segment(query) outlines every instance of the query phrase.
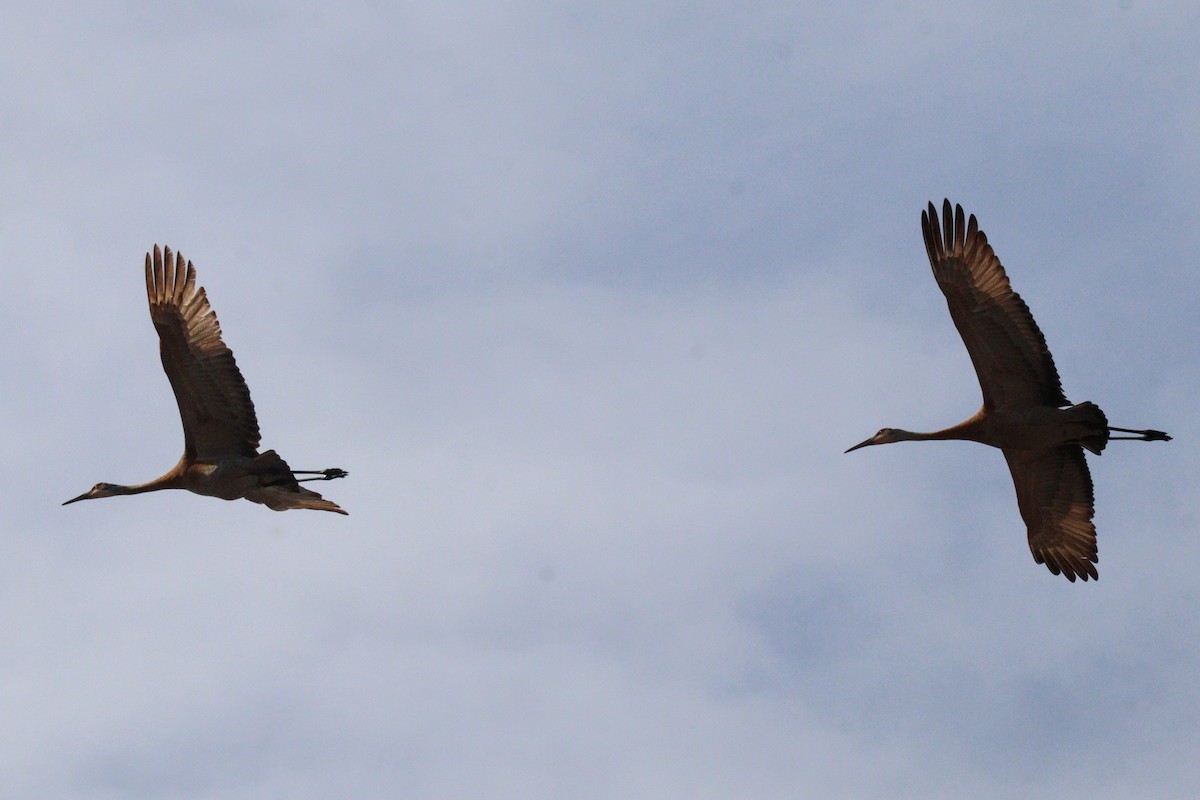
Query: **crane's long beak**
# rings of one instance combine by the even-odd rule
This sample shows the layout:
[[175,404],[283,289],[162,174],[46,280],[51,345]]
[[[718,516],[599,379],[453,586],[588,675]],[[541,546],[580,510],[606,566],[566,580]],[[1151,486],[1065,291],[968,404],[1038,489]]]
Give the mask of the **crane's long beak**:
[[848,453],[863,447],[871,445],[877,443],[874,441],[875,437],[871,437],[866,440],[847,449],[844,453]]
[[91,490],[80,495],[61,504],[65,506],[68,504],[74,503],[85,499],[89,499],[91,492]]

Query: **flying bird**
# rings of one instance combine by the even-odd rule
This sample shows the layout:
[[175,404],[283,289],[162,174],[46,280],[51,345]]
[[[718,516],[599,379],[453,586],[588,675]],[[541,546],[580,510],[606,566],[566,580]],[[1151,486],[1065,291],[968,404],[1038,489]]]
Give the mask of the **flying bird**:
[[62,505],[84,500],[170,489],[182,489],[227,500],[243,498],[275,510],[310,509],[346,514],[337,504],[304,487],[300,482],[346,477],[346,471],[336,468],[321,470],[293,470],[273,449],[259,454],[260,432],[249,390],[229,348],[222,342],[220,326],[203,288],[196,286],[196,274],[192,263],[165,247],[165,258],[157,245],[146,255],[145,272],[150,315],[160,339],[160,358],[176,397],[184,432],[184,452],[178,463],[164,475],[147,483],[129,486],[102,482]]
[[[1005,271],[973,215],[965,221],[962,207],[944,201],[942,225],[932,203],[922,215],[922,232],[934,276],[947,301],[950,314],[970,356],[982,389],[983,407],[967,421],[940,431],[925,434],[887,427],[846,451],[892,442],[959,439],[978,442],[1002,449],[1011,473],[1034,561],[1071,580],[1098,579],[1093,486],[1083,452],[1084,448],[1099,456],[1110,440],[1168,441],[1172,438],[1162,431],[1110,427],[1102,410],[1091,401],[1073,405],[1065,397],[1058,374],[1044,338],[1024,301],[1011,287]],[[1114,437],[1113,432],[1133,435]]]

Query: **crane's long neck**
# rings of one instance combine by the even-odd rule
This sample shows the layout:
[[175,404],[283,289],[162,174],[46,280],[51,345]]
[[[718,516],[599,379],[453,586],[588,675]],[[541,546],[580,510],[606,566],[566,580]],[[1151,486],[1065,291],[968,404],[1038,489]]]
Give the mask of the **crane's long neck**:
[[983,433],[981,421],[981,415],[977,415],[961,423],[938,431],[928,432],[914,432],[901,429],[895,429],[896,441],[930,441],[953,440],[986,441],[981,437]]
[[182,480],[185,472],[185,467],[182,463],[177,465],[164,475],[142,484],[127,485],[112,484],[110,490],[113,495],[131,495],[166,489],[181,489],[186,488]]
[[160,478],[143,484],[131,485],[110,484],[109,492],[113,495],[131,495],[166,489],[180,489],[185,488],[177,481],[165,481]]

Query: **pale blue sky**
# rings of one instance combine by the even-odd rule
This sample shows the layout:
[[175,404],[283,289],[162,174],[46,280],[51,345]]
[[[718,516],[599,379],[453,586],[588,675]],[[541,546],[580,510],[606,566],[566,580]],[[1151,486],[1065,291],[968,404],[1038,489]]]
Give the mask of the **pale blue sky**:
[[[1200,14],[1191,3],[1019,4],[881,3],[837,10],[793,4],[512,3],[219,4],[186,11],[146,2],[108,13],[67,3],[9,4],[0,34],[0,270],[5,280],[2,474],[8,493],[0,574],[0,768],[7,796],[73,798],[859,798],[1191,797],[1199,780],[1195,454],[1200,226]],[[979,407],[979,388],[924,257],[919,212],[946,195],[975,214],[1045,333],[1071,400],[1096,400],[1114,424],[1169,430],[1172,444],[1114,446],[1090,463],[1096,487],[1101,581],[1073,585],[1032,562],[1002,456],[970,443],[913,444],[841,454],[884,424],[926,430],[958,422]],[[352,477],[323,487],[351,516],[266,510],[174,492],[59,507],[97,481],[146,481],[175,464],[183,438],[145,305],[141,259],[156,241],[192,258],[254,395],[265,442],[298,468],[345,467]]]

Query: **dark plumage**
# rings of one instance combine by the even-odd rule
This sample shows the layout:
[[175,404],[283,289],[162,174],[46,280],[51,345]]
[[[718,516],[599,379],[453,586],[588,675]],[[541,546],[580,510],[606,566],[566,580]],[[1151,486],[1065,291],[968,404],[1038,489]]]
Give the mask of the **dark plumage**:
[[[222,341],[219,323],[203,288],[197,287],[194,266],[166,247],[164,256],[156,245],[145,261],[146,283],[151,318],[160,339],[161,361],[176,397],[184,432],[184,452],[177,465],[164,475],[148,483],[131,486],[103,483],[64,504],[90,499],[168,489],[186,489],[196,493],[229,500],[243,498],[280,510],[304,508],[347,514],[337,504],[298,484],[310,480],[329,480],[347,475],[343,470],[294,471],[272,450],[259,454],[260,433],[250,393],[231,351]],[[297,474],[318,475],[322,477],[297,479]]]
[[[1101,409],[1091,402],[1070,406],[1043,335],[1023,300],[1012,289],[1005,272],[973,215],[966,221],[961,205],[953,207],[945,200],[941,226],[932,202],[922,216],[922,231],[932,270],[975,368],[983,392],[983,406],[971,419],[942,431],[922,433],[886,428],[846,452],[866,446],[900,441],[966,439],[1001,448],[1009,465],[1034,560],[1071,579],[1098,579],[1093,488],[1083,452],[1084,447],[1099,456],[1110,439],[1170,440],[1164,432],[1110,427]],[[1111,436],[1112,432],[1130,433],[1134,436]]]

